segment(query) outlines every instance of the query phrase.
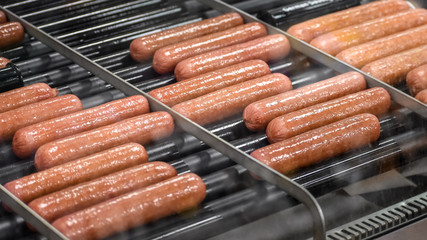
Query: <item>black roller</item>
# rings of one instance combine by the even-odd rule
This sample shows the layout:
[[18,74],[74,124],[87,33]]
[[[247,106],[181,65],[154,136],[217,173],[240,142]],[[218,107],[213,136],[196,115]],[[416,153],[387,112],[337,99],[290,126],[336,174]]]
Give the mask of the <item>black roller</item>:
[[314,83],[323,80],[333,77],[335,74],[333,70],[329,68],[322,65],[312,64],[311,66],[304,71],[296,74],[292,76],[289,77],[292,82],[293,89],[296,89],[306,85]]
[[0,92],[4,92],[7,91],[24,86],[24,85],[21,72],[19,68],[14,63],[10,62],[6,65],[6,66],[0,69]]
[[4,240],[15,239],[22,236],[30,234],[32,232],[26,227],[25,220],[21,217],[17,215],[13,214],[8,216],[0,217],[0,240]]

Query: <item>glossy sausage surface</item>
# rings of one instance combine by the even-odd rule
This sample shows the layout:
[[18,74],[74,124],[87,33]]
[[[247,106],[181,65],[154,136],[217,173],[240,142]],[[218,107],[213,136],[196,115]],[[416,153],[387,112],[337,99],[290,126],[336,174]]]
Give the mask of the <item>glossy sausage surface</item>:
[[145,144],[169,136],[174,131],[174,123],[171,115],[165,112],[153,112],[123,120],[119,122],[77,134],[56,140],[43,145],[37,151],[35,155],[35,165],[38,170],[42,170],[91,154],[126,143],[135,142],[141,144]]
[[356,148],[363,146],[377,140],[380,135],[380,125],[377,117],[371,114],[360,114],[301,134],[286,140],[272,144],[254,151],[250,155],[281,173],[289,173],[299,168],[307,166]]
[[173,106],[177,104],[209,93],[232,85],[269,74],[270,72],[269,66],[263,60],[251,60],[248,61],[210,72],[173,84],[150,91],[149,94],[163,103],[169,106]]
[[17,156],[22,158],[27,157],[34,153],[38,148],[44,144],[52,141],[61,138],[117,122],[129,118],[149,112],[149,107],[148,102],[144,96],[132,96],[107,103],[106,103],[96,107],[76,112],[56,118],[45,121],[23,128],[22,128],[15,133],[12,143],[13,151]]
[[427,105],[427,89],[425,89],[421,91],[414,97],[418,100]]
[[8,23],[4,23],[0,24],[0,49],[6,48],[20,43],[24,40],[24,29],[22,25],[18,22],[6,22]]
[[360,91],[366,88],[366,82],[362,74],[355,72],[349,72],[331,78],[280,94],[254,102],[246,107],[243,113],[243,118],[247,128],[253,131],[259,131],[265,129],[270,121],[276,117],[300,109],[323,102],[349,94]]
[[243,19],[238,13],[228,13],[216,17],[174,28],[138,38],[132,41],[130,45],[130,54],[133,59],[140,62],[150,59],[156,50],[162,47],[182,41],[220,31],[239,25],[243,24]]
[[255,39],[267,35],[267,30],[261,23],[253,22],[232,28],[216,33],[211,34],[170,45],[157,50],[154,54],[153,59],[153,67],[156,72],[160,74],[164,74],[173,71],[177,63],[187,58],[200,54],[221,48]]
[[148,156],[143,146],[135,143],[129,143],[100,152],[95,154],[59,165],[18,179],[7,183],[5,187],[18,198],[24,202],[27,203],[34,199],[42,196],[74,185],[83,182],[121,170],[139,164],[148,162]]
[[10,59],[4,58],[5,57],[0,57],[0,68],[4,68],[7,64],[11,62]]
[[187,173],[135,191],[115,198],[66,216],[60,218],[53,222],[53,226],[66,236],[72,240],[81,240],[102,239],[114,233],[123,231],[142,224],[148,223],[167,216],[179,213],[197,207],[205,197],[206,193],[206,187],[201,178],[193,173]]
[[285,57],[290,52],[290,46],[289,42],[285,36],[280,34],[273,35],[270,35],[256,39],[243,43],[238,44],[212,51],[189,58],[178,63],[174,72],[177,79],[180,80],[189,78],[208,72],[236,64],[242,62],[255,59],[259,59],[267,62]]
[[[414,96],[418,94],[421,90],[427,89],[427,63],[423,65],[418,67],[412,70],[407,74],[406,79],[406,83],[409,89],[411,94]],[[426,35],[427,37],[427,32]]]

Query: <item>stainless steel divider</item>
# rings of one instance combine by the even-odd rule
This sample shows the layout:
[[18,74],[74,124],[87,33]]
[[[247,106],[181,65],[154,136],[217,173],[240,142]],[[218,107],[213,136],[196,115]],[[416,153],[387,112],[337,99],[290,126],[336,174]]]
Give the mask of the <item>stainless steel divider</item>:
[[[122,79],[56,39],[47,34],[28,22],[20,18],[12,12],[3,8],[2,9],[11,21],[16,21],[21,23],[29,34],[35,37],[42,42],[53,49],[115,87],[127,95],[143,95],[148,99],[151,109],[155,111],[165,111],[171,114],[174,118],[176,125],[185,131],[195,136],[234,161],[265,180],[276,185],[307,206],[313,215],[314,225],[314,239],[325,239],[325,227],[323,214],[318,203],[312,195],[304,188],[287,177],[253,158],[244,152],[236,148],[229,143],[211,133],[204,128],[193,122],[183,116]],[[33,211],[29,207],[0,185],[0,199],[11,206],[9,207],[19,214],[35,228],[43,234],[53,239],[67,239],[64,236]],[[216,1],[201,1],[223,12],[227,12],[235,10],[240,13],[249,21],[247,14]]]

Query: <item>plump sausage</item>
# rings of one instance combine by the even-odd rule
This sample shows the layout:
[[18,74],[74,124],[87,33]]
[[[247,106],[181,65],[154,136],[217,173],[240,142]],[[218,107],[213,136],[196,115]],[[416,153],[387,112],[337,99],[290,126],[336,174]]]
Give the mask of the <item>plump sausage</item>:
[[7,64],[11,62],[10,59],[4,58],[5,57],[0,57],[0,68],[4,68]]
[[354,46],[392,34],[425,24],[427,23],[427,9],[418,9],[416,10],[408,11],[385,17],[373,20],[356,25],[348,27],[324,34],[313,39],[310,44],[323,51],[334,56],[340,52],[350,47]]
[[336,98],[352,93],[360,91],[366,88],[366,82],[362,74],[355,72],[349,72],[319,82],[304,86],[300,88],[274,96],[255,102],[249,105],[244,109],[243,116],[244,121],[247,128],[253,131],[257,131],[264,130],[272,119],[281,115]]
[[15,132],[21,128],[40,122],[44,121],[78,111],[82,109],[82,103],[76,96],[72,95],[63,95],[27,105],[11,110],[6,112],[0,113],[0,142],[12,139]]
[[98,204],[75,213],[60,218],[54,221],[52,225],[66,236],[72,240],[81,240],[102,239],[114,233],[120,232],[142,224],[145,224],[170,215],[176,214],[196,207],[202,202],[206,194],[206,187],[201,178],[193,173],[187,173],[132,192]]
[[112,147],[131,142],[135,142],[141,144],[145,144],[169,136],[174,131],[174,124],[172,116],[165,112],[153,112],[123,120],[119,122],[87,131],[63,138],[50,142],[41,146],[37,151],[34,158],[36,169],[41,170],[49,168],[75,159],[107,149]]
[[44,144],[60,138],[66,137],[75,134],[117,122],[122,120],[149,112],[149,107],[148,102],[144,96],[132,96],[130,97],[110,102],[96,107],[73,113],[49,120],[23,128],[22,128],[15,133],[12,143],[13,151],[17,156],[22,158],[27,157],[34,153],[37,149]]
[[337,58],[357,68],[360,68],[369,63],[382,58],[404,51],[423,45],[427,44],[427,24],[422,26],[414,28],[372,41],[352,47],[342,51],[336,55]]
[[425,89],[421,91],[414,97],[418,100],[425,104],[427,104],[427,89]]
[[0,23],[3,23],[7,22],[7,18],[6,14],[2,11],[0,11]]
[[140,164],[148,162],[148,156],[143,146],[135,143],[129,143],[116,147],[82,158],[42,171],[23,177],[5,184],[5,188],[7,189],[23,202],[27,203],[41,196],[93,179]]
[[263,37],[257,39],[227,47],[212,51],[189,58],[178,63],[175,69],[175,75],[178,80],[190,78],[204,73],[222,68],[242,62],[254,59],[260,59],[266,62],[282,58],[289,54],[290,46],[289,42],[285,36],[280,34],[276,34]]
[[335,99],[322,103],[280,116],[274,119],[269,123],[266,131],[269,142],[273,143],[281,141],[316,128],[362,113],[370,113],[377,116],[380,116],[386,113],[390,107],[391,103],[390,95],[388,93],[385,89],[377,87],[366,90]]
[[156,50],[162,47],[182,41],[220,31],[243,24],[243,19],[238,13],[227,13],[217,17],[211,18],[198,22],[189,24],[168,30],[163,31],[138,38],[132,41],[130,45],[130,54],[133,59],[140,62],[150,59]]
[[149,94],[163,103],[169,106],[173,106],[177,104],[209,93],[232,85],[269,74],[270,72],[269,66],[263,60],[251,60],[248,61],[210,72],[173,84],[150,91]]
[[374,115],[366,113],[354,116],[301,134],[286,140],[258,149],[251,153],[252,156],[265,164],[282,173],[288,173],[297,169],[326,159],[370,143],[377,140],[380,135],[380,125],[378,119]]
[[219,32],[192,39],[167,46],[157,50],[154,54],[153,59],[153,67],[156,72],[160,74],[164,74],[173,71],[177,63],[187,58],[221,48],[232,45],[245,42],[260,37],[267,35],[267,30],[261,23],[253,22],[232,28]]
[[31,208],[47,221],[52,222],[56,219],[65,215],[78,211],[109,199],[146,186],[157,183],[177,175],[176,170],[169,164],[162,162],[151,162],[129,168],[104,176],[95,179],[90,181],[81,183],[41,197],[32,201],[27,205]]
[[57,96],[58,92],[56,88],[50,88],[47,84],[43,83],[38,83],[11,90],[0,94],[0,112],[4,112],[36,102]]
[[427,64],[427,44],[419,47],[415,48],[396,54],[378,60],[368,64],[363,67],[362,70],[372,76],[382,81],[391,85],[397,84],[404,80],[408,72],[417,67],[422,65]]
[[278,73],[275,73],[241,83],[225,88],[216,91],[188,101],[183,102],[172,107],[176,111],[193,121],[201,125],[203,125],[217,121],[241,112],[247,105],[255,101],[284,92],[292,89],[291,81],[285,75]]
[[8,23],[4,23],[0,24],[0,49],[6,48],[20,43],[23,41],[24,37],[24,29],[22,25],[18,22],[6,22]]
[[[412,70],[407,74],[406,79],[406,83],[412,95],[415,96],[421,91],[424,89],[427,89],[427,63],[423,65],[418,67]],[[427,33],[426,31],[426,35],[427,37]]]
[[409,10],[410,6],[405,1],[399,0],[391,0],[387,1],[377,1],[329,14],[316,18],[292,26],[286,31],[290,34],[304,41],[309,42],[313,40],[316,37],[328,32],[358,24],[377,18],[393,14],[399,12]]

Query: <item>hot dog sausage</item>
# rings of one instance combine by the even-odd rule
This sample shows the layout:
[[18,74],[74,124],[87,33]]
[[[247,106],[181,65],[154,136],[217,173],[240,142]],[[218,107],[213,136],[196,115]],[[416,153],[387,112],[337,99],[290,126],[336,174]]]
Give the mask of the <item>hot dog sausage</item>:
[[4,68],[7,64],[11,62],[10,59],[4,58],[5,57],[0,57],[0,68]]
[[380,135],[380,125],[378,119],[374,115],[366,113],[354,116],[301,134],[286,140],[258,149],[251,153],[252,156],[265,164],[282,173],[287,173],[295,170],[301,167],[307,166],[345,152],[362,146],[377,140]]
[[286,31],[290,34],[304,41],[309,42],[313,40],[316,37],[328,32],[358,24],[377,18],[393,14],[399,12],[409,10],[410,6],[405,1],[399,0],[391,0],[387,1],[377,1],[330,14],[316,18],[292,26]]
[[214,122],[241,112],[247,105],[255,101],[284,92],[292,89],[292,85],[289,79],[285,75],[278,73],[274,73],[268,75],[241,83],[225,88],[216,91],[188,101],[183,102],[172,107],[176,111],[195,122],[201,125],[203,125]]
[[[418,67],[412,70],[407,74],[406,79],[406,83],[412,95],[414,96],[424,89],[427,89],[427,63],[423,65]],[[426,31],[426,35],[427,37],[427,33]]]
[[413,69],[424,64],[427,64],[427,45],[423,45],[423,46],[415,48],[396,54],[378,60],[368,64],[363,67],[362,70],[372,76],[388,84],[393,85],[398,83],[404,80],[408,72]]
[[185,211],[195,207],[199,205],[205,197],[206,193],[206,187],[201,178],[193,173],[187,173],[132,192],[98,204],[75,213],[60,218],[53,222],[53,226],[69,238],[73,240],[77,239],[81,240],[98,239],[104,238],[114,233],[122,231],[143,224],[148,223],[167,216]]
[[427,104],[427,89],[425,89],[421,91],[414,97],[418,100],[424,103],[425,104]]
[[352,47],[342,51],[336,55],[337,58],[357,68],[360,68],[369,63],[382,58],[413,48],[423,45],[427,44],[427,24],[422,26],[414,28],[372,41]]
[[366,82],[363,76],[356,72],[349,72],[329,79],[325,80],[274,96],[252,103],[246,107],[243,113],[243,118],[248,129],[255,131],[259,131],[265,129],[270,121],[276,117],[300,109],[323,102],[349,94],[360,91],[366,88]]
[[154,54],[153,59],[153,67],[156,72],[160,74],[164,74],[173,71],[177,63],[187,58],[224,47],[244,42],[267,35],[267,30],[261,23],[253,22],[232,28],[219,32],[192,39],[167,46],[157,50]]
[[8,23],[4,23],[0,24],[0,49],[1,49],[18,44],[22,42],[24,38],[24,29],[22,25],[18,22],[6,22]]
[[80,183],[130,167],[147,162],[148,156],[143,146],[135,143],[129,143],[100,152],[92,155],[59,165],[58,166],[23,177],[5,184],[5,188],[25,203],[42,196],[65,188]]
[[327,33],[317,37],[310,42],[310,44],[327,53],[333,55],[335,55],[348,48],[354,46],[398,32],[422,25],[427,23],[427,9],[418,9],[416,10],[408,11],[385,17],[373,20]]
[[247,80],[263,76],[270,73],[269,66],[261,60],[252,60],[210,72],[173,84],[150,91],[149,94],[163,103],[169,106],[171,106],[209,93]]
[[144,144],[169,136],[174,131],[174,123],[171,115],[165,112],[153,112],[123,120],[119,122],[70,136],[53,141],[43,145],[37,151],[34,158],[36,169],[41,170],[45,169],[97,152],[126,143],[133,142]]
[[268,139],[271,143],[278,142],[308,131],[361,113],[370,113],[374,115],[379,116],[387,112],[391,104],[390,96],[386,90],[382,88],[373,88],[366,90],[322,103],[280,116],[274,119],[269,123],[266,131]]
[[27,105],[6,112],[0,113],[0,141],[11,140],[15,132],[21,128],[40,122],[78,111],[82,109],[82,105],[80,100],[76,96],[72,95],[63,95]]
[[40,146],[51,141],[85,131],[110,124],[132,117],[149,112],[149,107],[148,102],[144,96],[133,96],[130,97],[110,102],[99,106],[45,121],[23,128],[22,128],[15,133],[12,144],[13,150],[17,156],[22,158],[27,157],[34,153]]
[[6,14],[2,11],[0,11],[0,23],[3,23],[7,22],[7,18]]
[[11,90],[0,94],[0,112],[4,112],[36,102],[50,98],[55,97],[58,93],[57,89],[49,87],[46,83],[38,83]]
[[133,59],[140,62],[150,59],[156,50],[162,47],[182,41],[227,29],[239,25],[243,24],[243,19],[238,13],[227,13],[217,17],[211,18],[198,22],[189,24],[172,29],[163,31],[138,38],[132,41],[130,45],[130,54]]
[[129,168],[104,176],[95,179],[90,181],[81,183],[41,197],[32,201],[27,205],[31,208],[47,221],[51,222],[60,217],[78,211],[109,199],[146,186],[157,183],[177,175],[176,170],[169,164],[162,162],[150,162]]
[[266,62],[284,57],[289,53],[290,47],[289,42],[285,36],[280,34],[276,34],[263,37],[257,39],[227,47],[212,51],[189,58],[178,63],[175,69],[175,75],[178,80],[190,78],[204,73],[222,68],[242,62],[254,59],[260,59]]

